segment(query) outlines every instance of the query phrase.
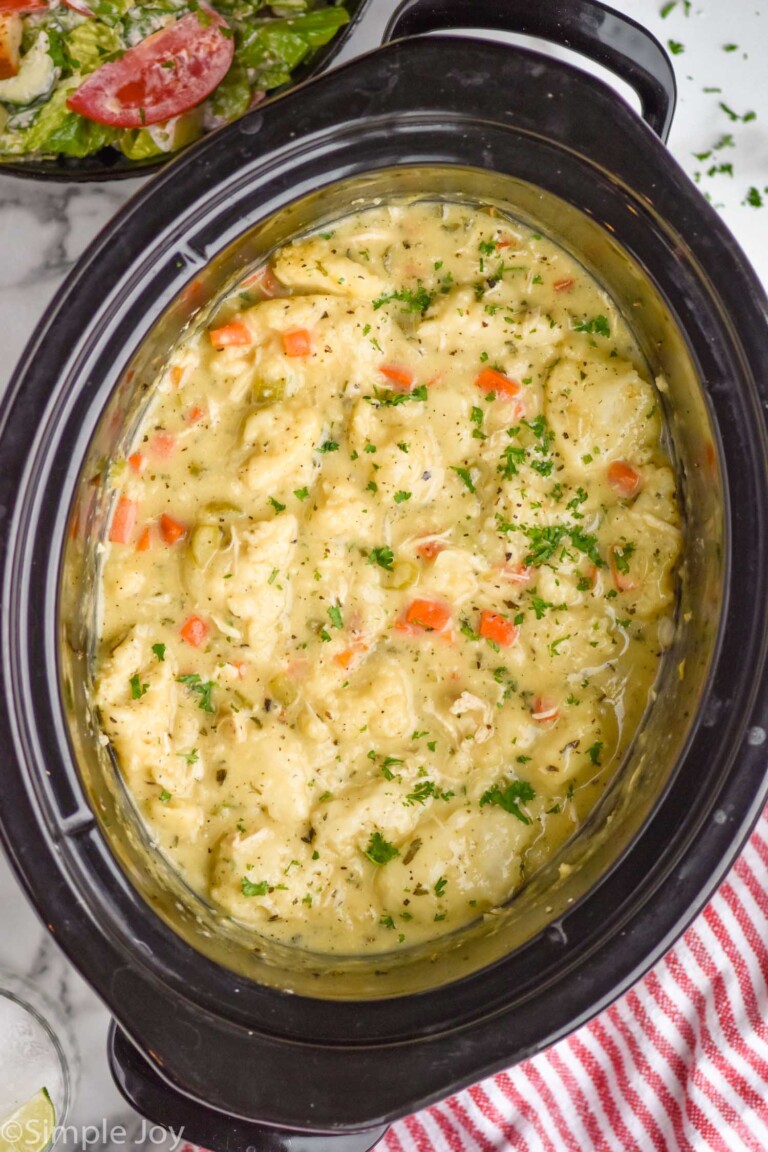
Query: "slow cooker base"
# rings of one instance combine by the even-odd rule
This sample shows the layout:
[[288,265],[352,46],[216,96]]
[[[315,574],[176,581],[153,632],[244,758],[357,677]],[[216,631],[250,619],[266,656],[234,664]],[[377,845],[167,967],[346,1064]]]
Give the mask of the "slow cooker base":
[[[389,1126],[385,1125],[356,1132],[329,1132],[291,1131],[270,1126],[261,1126],[217,1111],[179,1091],[159,1076],[121,1029],[113,1021],[108,1038],[108,1060],[114,1080],[127,1102],[147,1119],[172,1130],[188,1142],[219,1152],[304,1152],[370,1152],[385,1134]],[[259,1074],[258,1062],[254,1059],[253,1074],[256,1079]]]

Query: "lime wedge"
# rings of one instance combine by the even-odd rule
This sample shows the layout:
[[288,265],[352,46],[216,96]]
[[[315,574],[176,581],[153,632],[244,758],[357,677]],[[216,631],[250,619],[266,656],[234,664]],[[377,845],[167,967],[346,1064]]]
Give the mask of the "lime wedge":
[[43,1088],[10,1115],[0,1120],[0,1152],[42,1152],[50,1143],[54,1132],[56,1117],[53,1103],[46,1089]]

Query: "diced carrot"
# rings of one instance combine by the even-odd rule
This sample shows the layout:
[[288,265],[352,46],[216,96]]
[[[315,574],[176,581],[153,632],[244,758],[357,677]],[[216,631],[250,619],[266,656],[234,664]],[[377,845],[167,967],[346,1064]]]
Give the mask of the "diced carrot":
[[[619,591],[631,591],[636,590],[639,586],[638,580],[629,572],[624,572],[620,570],[617,561],[617,548],[612,548],[610,552],[610,566],[614,587]],[[622,550],[618,548],[618,554]]]
[[136,547],[136,552],[144,552],[149,550],[151,546],[151,532],[148,525],[143,531],[138,540]]
[[636,494],[641,485],[641,475],[632,465],[625,461],[619,460],[612,462],[607,471],[607,478],[609,483],[620,496],[628,498]]
[[244,661],[236,661],[233,665],[237,672],[239,678],[243,679],[247,676],[249,669],[248,663]]
[[183,300],[188,304],[193,304],[199,299],[203,291],[203,285],[201,279],[195,279],[184,289],[183,296]]
[[169,371],[169,378],[172,386],[177,387],[180,385],[183,377],[183,369],[178,365],[173,365]]
[[109,538],[112,542],[125,544],[130,541],[136,522],[138,507],[138,503],[121,495],[117,504],[110,529]]
[[245,278],[242,283],[242,287],[248,289],[253,288],[257,288],[264,297],[269,298],[273,297],[281,291],[282,286],[275,276],[270,266],[266,265]]
[[439,540],[426,541],[424,544],[418,546],[416,550],[420,558],[426,561],[432,561],[446,546]]
[[206,414],[204,409],[198,405],[194,405],[186,412],[185,419],[188,424],[192,425],[197,423],[204,419]]
[[510,237],[501,237],[497,242],[497,248],[502,249],[507,248],[511,246],[517,246],[517,242],[514,238]]
[[368,651],[368,646],[361,642],[355,642],[350,647],[339,653],[334,658],[335,662],[344,669],[348,669],[356,656],[361,655]]
[[180,634],[187,643],[194,647],[199,647],[205,643],[209,634],[209,627],[205,621],[198,616],[193,615],[188,618],[180,629]]
[[143,471],[146,465],[146,459],[142,453],[138,452],[131,454],[128,458],[128,462],[130,467],[134,473],[139,474]]
[[509,647],[517,640],[520,628],[506,617],[488,610],[483,610],[480,615],[479,632],[480,636],[503,647]]
[[176,445],[176,441],[174,436],[168,433],[161,432],[154,435],[150,443],[150,449],[154,455],[164,458],[169,458],[174,452]]
[[522,385],[517,381],[492,368],[486,368],[481,371],[474,381],[476,386],[485,392],[494,392],[498,395],[513,397],[519,395],[522,390]]
[[451,609],[441,602],[422,599],[415,599],[408,607],[404,615],[396,625],[397,630],[411,633],[415,631],[440,632],[449,624],[451,617]]
[[533,575],[533,569],[522,564],[514,565],[505,565],[499,567],[499,575],[504,579],[516,584],[523,585],[527,585],[531,582]]
[[385,364],[380,366],[379,371],[386,378],[398,389],[404,391],[408,391],[412,390],[415,378],[413,373],[408,369],[397,365]]
[[711,440],[706,442],[704,450],[704,458],[707,469],[712,476],[715,476],[717,472],[717,455],[714,444]]
[[561,292],[570,290],[573,286],[575,282],[573,278],[565,278],[555,282],[553,286],[556,292]]
[[311,353],[312,344],[311,337],[311,333],[306,329],[295,329],[282,333],[282,341],[284,353],[288,357],[295,358],[307,356]]
[[559,715],[559,706],[556,700],[551,697],[544,695],[540,695],[535,698],[532,713],[532,718],[540,723],[548,723],[556,720]]
[[253,344],[253,334],[246,324],[241,321],[232,321],[221,327],[210,330],[209,335],[212,345],[219,350],[229,347],[247,346]]
[[163,539],[167,544],[171,545],[175,543],[186,535],[186,527],[168,514],[162,514],[160,518],[160,528]]

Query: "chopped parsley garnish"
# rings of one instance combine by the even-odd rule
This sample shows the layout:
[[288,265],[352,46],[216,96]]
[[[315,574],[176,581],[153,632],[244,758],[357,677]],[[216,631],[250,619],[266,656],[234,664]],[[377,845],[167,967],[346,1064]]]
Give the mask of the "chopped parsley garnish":
[[419,313],[424,314],[430,306],[434,298],[435,293],[430,293],[419,279],[416,291],[405,288],[389,294],[385,294],[373,301],[373,309],[377,310],[387,303],[394,301],[403,304],[403,311],[410,313]]
[[473,628],[467,619],[462,619],[460,622],[459,627],[461,634],[471,641],[479,641],[480,637],[478,633]]
[[279,574],[279,570],[274,568],[271,572],[269,577],[267,581],[268,585],[272,585],[276,580]]
[[591,747],[586,750],[586,753],[589,757],[593,765],[597,766],[601,766],[601,759],[600,759],[603,747],[603,743],[598,741],[594,743]]
[[307,499],[309,495],[309,490],[306,486],[301,488],[294,491],[294,496],[301,501],[303,501]]
[[394,498],[395,503],[399,504],[411,499],[411,492],[402,490],[395,493]]
[[370,454],[376,453],[377,448],[374,444],[370,443],[366,443],[364,447],[364,452]]
[[369,564],[376,564],[388,571],[393,571],[394,554],[391,548],[386,546],[371,548],[368,559]]
[[188,753],[183,752],[176,754],[185,759],[186,763],[191,766],[199,761],[199,751],[195,747]]
[[362,398],[376,407],[391,407],[398,406],[411,401],[426,401],[428,397],[427,385],[420,385],[410,391],[396,392],[387,391],[374,388],[374,395]]
[[601,314],[587,321],[577,322],[574,326],[575,330],[589,334],[598,334],[606,337],[610,337],[610,329],[608,321],[604,315]]
[[537,620],[541,620],[548,609],[549,609],[555,606],[551,603],[546,601],[536,595],[531,595],[531,601],[532,607],[535,613]]
[[526,453],[524,448],[510,444],[505,447],[502,456],[502,462],[500,462],[497,469],[504,479],[509,479],[518,474],[518,467],[525,461]]
[[446,886],[448,881],[445,877],[441,876],[436,883],[434,888],[435,895],[439,898],[444,894]]
[[333,626],[338,629],[343,628],[343,620],[342,611],[340,605],[336,604],[329,607],[328,610],[328,615]]
[[756,187],[752,186],[748,191],[745,199],[745,203],[750,206],[758,208],[763,207],[763,200],[759,191]]
[[172,797],[171,793],[164,789],[159,793],[159,799],[161,803],[168,803]]
[[269,498],[269,502],[272,506],[276,514],[278,514],[285,510],[286,505],[277,501],[274,497],[270,496]]
[[484,793],[480,800],[480,806],[489,805],[499,806],[527,825],[531,823],[530,819],[519,807],[520,802],[529,802],[535,798],[535,792],[529,781],[513,780],[499,785],[495,785]]
[[165,644],[159,643],[152,645],[152,650],[155,655],[160,662],[164,662],[166,648]]
[[244,876],[241,880],[241,890],[243,895],[247,897],[263,896],[269,892],[270,887],[268,881],[262,881],[254,883]]
[[670,52],[674,55],[681,55],[685,50],[684,45],[680,42],[670,39],[667,43]]
[[130,679],[131,697],[135,700],[141,699],[148,690],[150,685],[141,682],[139,675],[135,674]]
[[324,454],[337,451],[339,448],[339,443],[333,440],[327,440],[318,447],[317,451]]
[[214,681],[209,681],[203,682],[198,674],[194,673],[177,677],[177,682],[184,684],[188,690],[196,694],[200,697],[198,705],[200,709],[212,714],[215,710],[212,701],[212,693],[214,686]]
[[446,800],[450,800],[455,794],[451,791],[442,791],[433,781],[427,780],[418,782],[411,793],[407,793],[404,803],[407,806],[412,806],[417,803],[423,805],[430,798]]
[[616,570],[620,573],[626,575],[629,571],[629,560],[635,551],[635,545],[632,543],[627,543],[621,546],[615,546],[612,553]]
[[476,489],[473,481],[470,469],[465,467],[457,466],[452,466],[452,470],[458,475],[470,493],[475,493]]
[[476,406],[472,406],[470,418],[472,423],[476,425],[472,432],[473,438],[484,440],[488,438],[482,431],[482,427],[484,419],[484,413],[482,409]]
[[579,551],[587,555],[592,562],[597,567],[606,567],[605,562],[600,555],[597,538],[594,535],[585,533],[579,528],[574,526],[568,530],[570,536],[571,544]]
[[376,831],[371,834],[368,845],[364,853],[369,860],[378,865],[383,865],[392,860],[400,855],[399,850],[389,842],[384,839],[380,832]]
[[382,915],[379,921],[380,925],[389,929],[395,929],[395,923],[391,915]]

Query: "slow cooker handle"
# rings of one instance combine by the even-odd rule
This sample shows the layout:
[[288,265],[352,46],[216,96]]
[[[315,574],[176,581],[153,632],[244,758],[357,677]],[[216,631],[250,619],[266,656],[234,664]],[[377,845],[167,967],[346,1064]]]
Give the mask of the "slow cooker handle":
[[438,0],[404,0],[391,18],[384,35],[384,41],[459,27],[497,30],[535,36],[576,51],[606,67],[632,87],[639,97],[643,118],[663,142],[667,140],[676,104],[676,81],[670,60],[660,42],[636,21],[593,0]]
[[152,1123],[170,1130],[182,1140],[213,1152],[369,1152],[387,1132],[388,1124],[360,1132],[318,1133],[283,1130],[222,1113],[176,1089],[158,1074],[118,1025],[113,1021],[110,1026],[108,1041],[108,1056],[111,1073],[123,1096],[133,1108]]

